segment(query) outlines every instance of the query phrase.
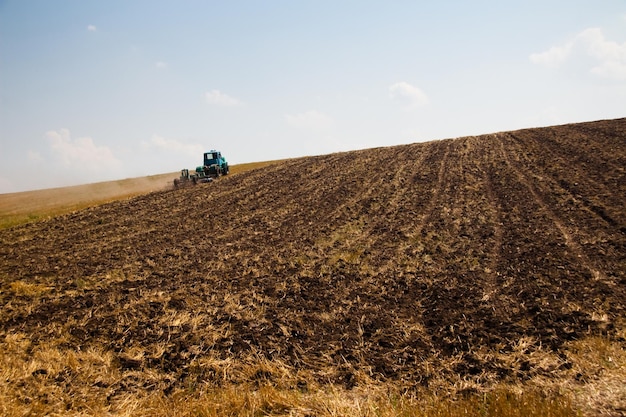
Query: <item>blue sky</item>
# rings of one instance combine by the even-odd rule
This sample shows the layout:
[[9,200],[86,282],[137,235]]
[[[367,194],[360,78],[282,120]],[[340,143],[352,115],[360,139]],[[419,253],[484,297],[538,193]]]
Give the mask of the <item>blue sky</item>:
[[170,172],[199,165],[203,150],[220,149],[232,164],[417,142],[525,128],[626,116],[626,2],[622,1],[382,1],[290,1],[0,0],[0,193],[61,186]]

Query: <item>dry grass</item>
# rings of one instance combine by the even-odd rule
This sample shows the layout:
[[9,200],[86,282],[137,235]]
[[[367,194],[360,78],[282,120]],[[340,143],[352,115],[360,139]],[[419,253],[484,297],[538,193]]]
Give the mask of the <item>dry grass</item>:
[[[306,375],[278,361],[269,361],[253,355],[248,360],[236,363],[231,360],[203,359],[191,368],[187,387],[170,390],[168,377],[153,371],[123,369],[116,355],[93,347],[79,352],[56,346],[46,348],[34,347],[23,333],[5,336],[0,346],[0,413],[5,416],[44,415],[183,416],[360,416],[420,416],[424,417],[485,416],[515,417],[527,416],[560,417],[581,415],[567,396],[561,394],[552,387],[497,387],[489,391],[467,394],[451,391],[402,391],[396,386],[374,382],[361,375],[359,385],[350,390],[332,385],[318,385]],[[133,352],[140,360],[144,352]],[[209,374],[218,380],[208,383]],[[602,364],[589,362],[585,366],[598,366]],[[610,342],[602,342],[611,350]]]
[[15,281],[10,283],[10,288],[13,294],[16,296],[37,297],[51,290],[51,288],[41,284],[37,284],[29,283],[21,281]]
[[621,343],[602,337],[591,337],[571,343],[568,350],[568,358],[573,364],[571,371],[573,377],[563,387],[563,391],[568,392],[577,407],[589,414],[596,413],[602,415],[616,415],[616,413],[626,414],[626,344],[626,326],[622,324],[621,328],[616,332],[616,339],[621,341]]
[[169,184],[171,178],[175,177],[175,173],[170,173],[145,177],[59,188],[4,194],[0,194],[0,229],[11,227],[15,225],[41,220],[81,209],[131,197],[166,188]]
[[530,416],[560,417],[577,415],[575,411],[563,398],[549,398],[538,392],[524,395],[516,395],[505,392],[498,392],[482,395],[475,395],[457,400],[443,400],[434,396],[414,397],[370,390],[348,392],[344,390],[332,388],[312,393],[305,393],[293,390],[286,391],[264,386],[254,390],[242,390],[238,387],[229,387],[212,391],[198,398],[190,398],[184,395],[170,398],[164,401],[154,398],[148,399],[143,408],[145,415],[216,416],[232,415],[241,416],[321,416],[336,417],[367,416],[388,417],[395,416],[442,417],[465,416],[472,417],[501,416],[505,417]]
[[[0,194],[0,230],[21,224],[42,220],[60,215],[113,201],[121,200],[154,191],[162,190],[171,187],[173,179],[180,174],[176,172],[150,176],[75,186],[4,194]],[[279,161],[268,161],[233,165],[230,169],[231,175],[267,166]]]
[[[0,411],[3,416],[44,415],[169,416],[298,416],[341,417],[365,416],[472,417],[507,417],[538,416],[547,417],[620,415],[615,405],[626,404],[626,351],[620,335],[624,336],[624,328],[620,328],[616,339],[596,336],[570,343],[564,351],[565,357],[571,364],[571,378],[553,380],[540,375],[523,384],[506,385],[502,383],[479,386],[463,379],[452,385],[447,381],[434,381],[429,388],[407,389],[396,383],[385,383],[372,380],[366,372],[355,370],[356,386],[350,389],[331,384],[319,384],[309,371],[296,369],[278,360],[269,360],[254,352],[243,360],[205,356],[199,359],[191,358],[185,386],[173,388],[171,376],[143,366],[144,360],[157,358],[168,349],[163,345],[163,352],[146,351],[140,346],[118,354],[94,346],[79,350],[67,349],[63,332],[43,346],[31,342],[26,334],[17,333],[5,334],[0,343]],[[167,326],[199,325],[197,317],[172,312],[162,318]],[[534,343],[522,340],[517,348],[527,351]],[[548,362],[555,360],[542,357],[533,360]],[[223,333],[226,329],[215,329],[216,333]]]

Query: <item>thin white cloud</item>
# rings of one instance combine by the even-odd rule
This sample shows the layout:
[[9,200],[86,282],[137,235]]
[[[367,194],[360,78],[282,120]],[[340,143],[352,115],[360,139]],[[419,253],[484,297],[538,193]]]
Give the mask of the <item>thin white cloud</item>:
[[429,104],[429,98],[421,89],[406,82],[397,82],[389,87],[389,97],[393,100],[402,104],[408,108],[420,107]]
[[161,68],[166,68],[168,67],[168,63],[163,61],[158,61],[155,63],[155,67],[158,68],[163,69]]
[[575,62],[582,63],[582,67],[594,75],[615,80],[626,80],[626,42],[621,43],[606,39],[601,29],[597,28],[589,28],[579,33],[571,40],[559,46],[555,46],[543,52],[531,54],[529,58],[532,63],[553,68],[557,68]]
[[88,25],[87,28],[88,31],[93,32],[97,31],[97,29],[95,25]]
[[323,113],[316,110],[312,110],[296,114],[285,114],[285,121],[291,126],[299,129],[320,131],[321,130],[326,130],[332,127],[334,123],[331,117]]
[[531,54],[529,58],[531,62],[535,64],[544,65],[544,66],[553,68],[558,66],[565,62],[568,57],[571,53],[573,46],[573,42],[569,42],[564,45],[560,46],[555,46],[544,52]]
[[165,138],[154,134],[150,140],[142,142],[143,148],[153,149],[176,153],[197,157],[202,154],[203,148],[201,144],[188,143],[178,140]]
[[[105,146],[97,146],[91,137],[84,137],[73,139],[72,138],[69,130],[64,128],[57,131],[50,131],[46,132],[45,136],[54,157],[65,167],[79,169],[87,169],[90,171],[105,171],[119,166],[120,162],[109,148]],[[33,152],[30,157],[37,158],[37,153]]]
[[235,107],[243,103],[238,99],[230,96],[215,89],[205,93],[205,98],[207,102],[212,105],[215,105],[223,107]]

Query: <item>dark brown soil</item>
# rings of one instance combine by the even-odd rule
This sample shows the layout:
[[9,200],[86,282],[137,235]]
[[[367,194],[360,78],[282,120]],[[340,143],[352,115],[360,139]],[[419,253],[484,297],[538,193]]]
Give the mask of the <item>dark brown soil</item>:
[[[295,159],[194,187],[153,193],[0,232],[0,338],[17,331],[29,335],[34,345],[62,339],[69,350],[100,346],[119,355],[120,368],[154,370],[171,375],[174,386],[188,380],[191,364],[206,356],[238,359],[253,354],[311,372],[320,381],[354,386],[356,371],[366,371],[373,379],[397,381],[410,386],[426,385],[436,376],[517,382],[548,371],[530,360],[512,366],[504,357],[519,348],[520,339],[531,340],[526,352],[541,350],[558,353],[564,343],[591,335],[612,335],[615,325],[625,317],[626,283],[626,118]],[[38,289],[34,295],[17,291],[16,281]],[[139,359],[127,355],[134,347],[147,353]],[[210,369],[201,373],[203,380],[219,379]],[[566,357],[558,366],[568,368]]]

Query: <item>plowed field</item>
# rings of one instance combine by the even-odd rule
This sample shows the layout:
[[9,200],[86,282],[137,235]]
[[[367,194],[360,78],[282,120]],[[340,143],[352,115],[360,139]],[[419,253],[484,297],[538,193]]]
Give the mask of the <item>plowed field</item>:
[[[598,376],[579,371],[571,350],[574,342],[591,338],[609,339],[623,348],[626,295],[626,118],[518,131],[289,160],[194,187],[162,191],[0,231],[0,342],[4,353],[25,358],[46,351],[75,352],[79,361],[90,361],[78,352],[97,352],[119,376],[96,378],[34,364],[25,378],[7,377],[18,401],[35,400],[29,386],[43,379],[63,390],[96,389],[110,402],[123,393],[157,389],[167,393],[184,388],[250,381],[274,382],[281,377],[270,364],[279,364],[302,390],[309,384],[337,384],[349,389],[367,381],[391,382],[408,390],[451,384],[462,390],[476,390],[498,383],[513,383],[546,378],[587,382]],[[616,414],[623,405],[618,398],[611,406]]]

